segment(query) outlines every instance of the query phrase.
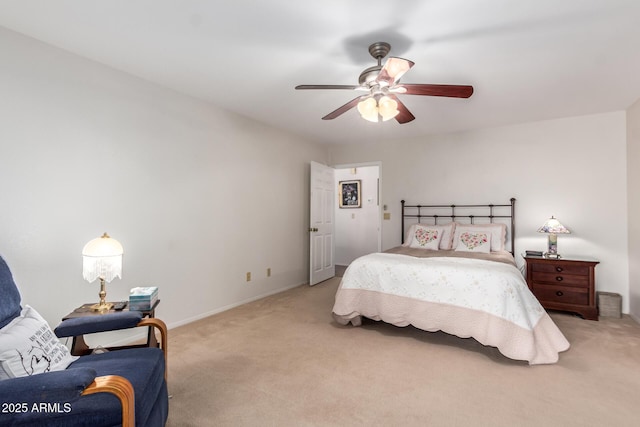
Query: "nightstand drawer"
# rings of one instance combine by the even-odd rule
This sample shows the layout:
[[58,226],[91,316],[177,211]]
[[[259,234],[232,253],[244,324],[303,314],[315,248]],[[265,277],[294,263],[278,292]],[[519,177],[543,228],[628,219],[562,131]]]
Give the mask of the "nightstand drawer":
[[589,304],[589,296],[587,288],[574,288],[563,286],[535,285],[533,287],[533,291],[537,298],[542,302],[551,302],[564,304],[587,305]]
[[535,283],[543,283],[579,287],[589,287],[589,276],[587,275],[566,274],[554,272],[544,272],[532,271],[531,280]]
[[533,263],[531,267],[535,275],[536,272],[549,273],[557,273],[589,276],[590,266],[578,263],[567,264],[563,264],[555,262],[547,262],[545,263]]

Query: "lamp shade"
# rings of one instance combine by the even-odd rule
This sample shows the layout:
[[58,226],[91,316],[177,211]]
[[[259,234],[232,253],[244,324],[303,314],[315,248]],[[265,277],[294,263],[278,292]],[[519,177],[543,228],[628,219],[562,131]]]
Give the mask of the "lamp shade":
[[357,104],[357,108],[362,118],[371,122],[387,121],[395,117],[399,114],[398,103],[392,98],[388,96],[381,96],[378,95],[374,96],[369,96],[364,98]]
[[552,216],[552,217],[547,220],[537,231],[541,233],[569,234],[570,232],[566,227],[562,225],[559,221]]
[[383,121],[389,120],[393,118],[399,114],[398,107],[398,103],[393,99],[387,96],[382,96],[378,102],[378,109]]
[[373,97],[369,97],[360,101],[357,106],[359,112],[364,119],[373,122],[378,122],[378,110],[376,101]]
[[115,277],[121,278],[122,272],[122,263],[123,247],[118,241],[112,238],[106,232],[100,237],[92,240],[87,243],[82,250],[83,260],[83,278],[91,283],[98,278],[101,278],[108,282],[112,281]]

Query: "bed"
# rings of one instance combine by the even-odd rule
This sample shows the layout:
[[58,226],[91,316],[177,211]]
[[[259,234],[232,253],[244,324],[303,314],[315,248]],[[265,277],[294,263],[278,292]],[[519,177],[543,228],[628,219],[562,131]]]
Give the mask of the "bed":
[[527,361],[530,365],[557,363],[560,352],[569,349],[569,343],[529,289],[514,260],[515,234],[515,198],[508,204],[464,205],[409,205],[402,201],[402,245],[383,252],[366,255],[354,260],[346,270],[336,294],[332,316],[342,325],[360,326],[363,317],[400,326],[411,325],[428,332],[442,331],[463,338],[471,337],[484,345],[496,347],[503,355],[511,359]]

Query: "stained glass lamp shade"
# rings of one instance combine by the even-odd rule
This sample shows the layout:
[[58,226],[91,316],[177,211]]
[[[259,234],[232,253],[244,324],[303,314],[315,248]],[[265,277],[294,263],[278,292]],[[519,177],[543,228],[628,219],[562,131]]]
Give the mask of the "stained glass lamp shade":
[[547,220],[537,231],[541,233],[548,233],[548,250],[544,255],[550,258],[560,258],[560,256],[557,252],[557,234],[569,234],[570,232],[567,228],[560,223],[557,219],[552,216],[552,217]]

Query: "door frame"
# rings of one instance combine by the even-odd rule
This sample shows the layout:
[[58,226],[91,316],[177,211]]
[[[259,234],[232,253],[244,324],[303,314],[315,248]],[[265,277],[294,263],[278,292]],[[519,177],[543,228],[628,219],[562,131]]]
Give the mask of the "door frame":
[[377,193],[378,201],[378,224],[377,230],[378,252],[382,252],[382,235],[383,215],[382,190],[383,187],[382,182],[382,161],[373,161],[371,162],[349,163],[344,164],[340,164],[332,166],[335,169],[348,169],[361,167],[365,167],[378,166],[378,189]]

